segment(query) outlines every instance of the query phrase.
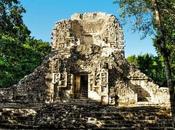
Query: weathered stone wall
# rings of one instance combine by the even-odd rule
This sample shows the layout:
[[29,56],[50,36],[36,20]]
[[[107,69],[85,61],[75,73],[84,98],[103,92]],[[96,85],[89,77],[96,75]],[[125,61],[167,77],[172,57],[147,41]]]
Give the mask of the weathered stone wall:
[[14,88],[1,88],[0,91],[0,102],[12,102],[14,98],[13,99],[14,95]]
[[22,79],[20,80],[18,84],[13,85],[12,87],[6,88],[1,88],[0,91],[0,102],[9,102],[14,103],[12,102],[27,103],[32,103],[43,102],[47,100],[47,95],[49,94],[47,91],[48,83],[50,79],[47,76],[50,70],[49,66],[54,56],[57,56],[56,53],[52,52],[51,54],[46,57],[42,64],[35,69],[34,72],[26,76]]
[[[138,92],[135,93],[140,94],[142,95],[139,95],[146,98],[146,100],[141,100],[141,102],[144,101],[142,102],[146,101],[150,103],[151,104],[168,105],[170,105],[170,98],[169,89],[165,87],[161,87],[161,88],[156,84],[155,84],[153,80],[148,77],[143,73],[141,72],[133,66],[132,67],[131,65],[130,70],[128,77],[130,80],[128,84],[131,88]],[[140,89],[142,91],[137,91]]]
[[[116,58],[114,54],[119,54],[121,59],[124,59],[124,52],[123,35],[122,30],[119,24],[116,19],[113,15],[109,15],[102,13],[87,13],[83,14],[76,14],[72,16],[71,20],[65,20],[56,24],[53,33],[53,39],[52,46],[53,50],[58,51],[64,63],[63,63],[66,69],[67,74],[71,74],[73,76],[78,73],[88,73],[88,98],[99,101],[103,100],[108,103],[108,79],[110,79],[110,75],[108,73],[108,69],[114,68],[113,64],[116,64],[117,67],[118,65],[112,60],[117,59],[117,60],[120,58]],[[75,86],[72,84],[70,84],[70,89],[68,90],[69,94],[65,94],[68,95],[73,94],[73,90],[72,90]],[[61,94],[65,92],[65,88],[64,90]],[[55,72],[59,74],[59,71]],[[116,68],[119,69],[120,67]]]
[[81,45],[85,44],[88,46],[95,45],[100,47],[104,47],[103,50],[104,53],[101,55],[105,55],[109,56],[112,52],[116,51],[120,51],[122,55],[124,52],[123,35],[122,30],[118,22],[115,17],[115,16],[103,13],[86,13],[84,14],[76,14],[72,16],[71,20],[65,20],[56,24],[54,29],[52,33],[53,35],[53,44],[52,46],[53,50],[57,50],[64,49],[68,50],[72,47],[76,45]]

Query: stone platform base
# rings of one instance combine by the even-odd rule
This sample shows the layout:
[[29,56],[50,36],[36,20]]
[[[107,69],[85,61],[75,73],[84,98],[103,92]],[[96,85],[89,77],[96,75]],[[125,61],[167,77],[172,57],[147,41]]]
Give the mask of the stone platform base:
[[162,107],[147,106],[133,107],[128,108],[124,107],[116,108],[118,107],[100,105],[99,103],[91,102],[86,101],[84,104],[82,100],[79,104],[77,99],[76,101],[67,103],[60,103],[48,105],[39,106],[39,104],[36,106],[31,106],[27,108],[23,107],[19,108],[16,107],[12,108],[0,108],[0,128],[4,128],[21,129],[25,128],[28,129],[36,129],[40,128],[49,129],[53,128],[62,129],[81,129],[79,128],[85,129],[89,128],[93,129],[97,129],[101,130],[102,129],[107,130],[105,129],[126,130],[149,130],[153,129],[159,130],[163,130],[167,129],[172,130],[174,129],[174,125],[170,115],[170,110]]

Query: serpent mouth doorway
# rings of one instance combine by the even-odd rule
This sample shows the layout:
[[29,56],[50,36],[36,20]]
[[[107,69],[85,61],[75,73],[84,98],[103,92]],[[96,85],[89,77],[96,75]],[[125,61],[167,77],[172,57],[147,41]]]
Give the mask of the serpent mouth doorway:
[[74,77],[74,98],[88,98],[88,74],[75,74]]

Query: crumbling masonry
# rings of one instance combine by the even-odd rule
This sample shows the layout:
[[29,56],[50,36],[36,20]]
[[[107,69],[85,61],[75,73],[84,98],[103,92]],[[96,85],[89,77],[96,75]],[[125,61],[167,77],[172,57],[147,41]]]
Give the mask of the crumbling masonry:
[[60,21],[56,24],[52,34],[53,36],[52,47],[52,51],[50,55],[46,57],[42,64],[34,70],[34,72],[26,76],[17,84],[9,88],[0,90],[0,98],[1,102],[39,103],[46,103],[67,102],[73,99],[87,99],[99,102],[103,104],[112,104],[128,106],[141,104],[164,105],[169,105],[169,90],[166,88],[160,88],[149,78],[127,62],[124,56],[124,49],[123,34],[121,26],[113,15],[102,13],[86,13],[84,14],[74,14],[70,20]]

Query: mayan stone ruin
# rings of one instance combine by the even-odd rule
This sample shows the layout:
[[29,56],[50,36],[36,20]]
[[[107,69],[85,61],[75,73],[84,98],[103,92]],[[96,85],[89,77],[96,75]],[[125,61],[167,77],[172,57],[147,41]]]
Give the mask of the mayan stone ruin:
[[124,54],[124,40],[122,28],[115,16],[103,13],[86,13],[82,14],[75,14],[68,20],[62,20],[56,23],[52,33],[52,52],[47,56],[46,56],[41,65],[36,68],[33,73],[27,75],[16,84],[8,88],[0,88],[0,128],[6,128],[15,129],[19,128],[36,129],[40,128],[49,129],[55,128],[64,129],[79,129],[90,128],[100,129],[131,130],[155,129],[174,128],[171,117],[169,89],[164,87],[160,87],[154,83],[154,81],[148,77],[134,66],[129,64],[126,60]]
[[0,89],[0,98],[1,102],[17,103],[47,103],[68,102],[73,99],[88,99],[106,104],[120,106],[129,106],[146,104],[155,105],[169,105],[169,90],[166,88],[161,88],[157,85],[148,77],[126,61],[124,54],[124,43],[123,32],[121,27],[115,16],[103,13],[87,13],[83,14],[75,14],[68,20],[63,20],[56,23],[52,33],[52,53],[46,57],[41,65],[36,68],[33,73],[30,74],[21,79],[19,83],[9,88]]

